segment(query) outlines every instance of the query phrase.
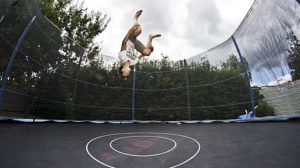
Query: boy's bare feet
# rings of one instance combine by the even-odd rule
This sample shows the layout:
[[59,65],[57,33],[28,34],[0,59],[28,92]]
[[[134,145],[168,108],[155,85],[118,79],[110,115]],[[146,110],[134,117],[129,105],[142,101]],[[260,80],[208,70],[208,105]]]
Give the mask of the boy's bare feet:
[[140,11],[137,11],[134,17],[135,20],[137,21],[141,14],[142,14],[143,10],[138,10]]
[[161,37],[161,34],[157,34],[151,35],[150,33],[149,38],[153,39],[159,37]]

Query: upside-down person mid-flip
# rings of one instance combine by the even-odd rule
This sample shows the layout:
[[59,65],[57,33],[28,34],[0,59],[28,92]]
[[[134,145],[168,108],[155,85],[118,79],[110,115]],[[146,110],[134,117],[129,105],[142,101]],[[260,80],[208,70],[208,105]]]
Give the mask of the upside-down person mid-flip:
[[[130,70],[131,72],[130,66],[138,63],[141,57],[148,56],[153,52],[154,49],[152,45],[152,40],[157,37],[158,37],[162,36],[160,34],[150,35],[146,46],[137,39],[137,37],[141,34],[142,30],[140,24],[138,23],[138,19],[141,14],[142,14],[142,10],[140,10],[136,12],[135,17],[135,23],[129,30],[124,38],[122,42],[121,49],[119,53],[119,57],[121,66],[120,65],[119,72],[120,76],[125,79],[130,75]],[[137,53],[139,52],[140,54]]]

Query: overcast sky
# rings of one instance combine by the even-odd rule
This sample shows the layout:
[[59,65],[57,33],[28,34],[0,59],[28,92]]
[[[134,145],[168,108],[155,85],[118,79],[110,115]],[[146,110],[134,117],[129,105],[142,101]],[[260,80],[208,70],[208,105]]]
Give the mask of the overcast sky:
[[188,58],[207,50],[215,46],[229,38],[238,26],[250,8],[254,0],[167,0],[85,0],[85,6],[90,10],[99,11],[111,17],[111,21],[106,29],[97,39],[97,41],[102,41],[102,53],[111,56],[116,57],[120,49],[122,39],[133,24],[133,16],[137,10],[142,9],[143,11],[140,21],[143,31],[139,38],[142,42],[146,43],[149,34],[161,33],[162,37],[154,40],[153,44],[155,49],[151,57],[155,59],[161,59],[161,53],[169,56],[173,60]]

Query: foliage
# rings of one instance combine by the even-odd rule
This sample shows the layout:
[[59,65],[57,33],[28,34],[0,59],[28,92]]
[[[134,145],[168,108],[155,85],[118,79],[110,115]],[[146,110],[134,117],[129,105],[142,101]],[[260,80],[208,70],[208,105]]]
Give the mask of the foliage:
[[[219,67],[213,66],[207,60],[199,63],[193,62],[187,65],[184,61],[171,62],[168,56],[162,54],[162,60],[140,62],[136,67],[136,90],[132,89],[134,75],[125,81],[118,77],[118,65],[116,64],[109,69],[104,68],[102,61],[96,59],[101,47],[94,42],[95,37],[105,29],[110,19],[105,16],[90,14],[80,5],[73,5],[70,0],[40,0],[41,11],[63,31],[58,30],[50,23],[39,20],[33,27],[30,33],[25,39],[22,49],[15,62],[15,68],[10,78],[9,83],[23,89],[29,100],[27,107],[27,113],[42,118],[53,118],[62,119],[69,118],[94,120],[98,119],[109,120],[116,119],[127,120],[132,119],[132,95],[135,90],[135,119],[146,120],[185,120],[190,117],[195,120],[208,119],[232,119],[243,113],[245,109],[250,109],[249,104],[250,96],[248,90],[248,85],[238,59],[235,55],[231,55],[228,60]],[[11,39],[15,42],[21,31],[15,25],[23,20],[24,11],[13,17],[17,19],[11,18],[10,26],[2,27],[0,32],[6,32]],[[1,50],[1,56],[5,55],[5,63],[1,64],[1,70],[5,66],[13,48],[2,40],[1,45],[7,48],[6,53]],[[260,100],[264,97],[254,90],[255,101]],[[23,25],[29,21],[25,20]],[[244,60],[247,67],[248,62]],[[70,115],[70,111],[75,112]]]
[[275,108],[271,105],[265,102],[261,102],[256,110],[256,116],[259,117],[270,116],[274,116],[275,114]]
[[[62,72],[69,76],[73,76],[77,80],[82,67],[89,65],[97,59],[95,56],[99,55],[100,49],[99,44],[95,43],[95,39],[98,35],[104,31],[110,21],[110,18],[107,18],[107,15],[102,16],[102,13],[93,11],[89,13],[86,8],[83,7],[83,2],[75,4],[72,0],[59,0],[55,1],[49,0],[41,0],[40,3],[42,13],[57,26],[60,30],[60,36],[62,39],[62,44],[59,50],[60,54],[64,56],[65,60],[61,60],[58,62],[64,62],[66,71]],[[69,89],[67,94],[73,96],[67,100],[68,104],[75,104],[77,103],[78,86],[77,81],[73,83],[69,81],[65,83],[74,87]],[[74,107],[71,105],[67,109],[72,117],[73,119],[75,116]]]
[[85,57],[85,61],[89,61],[93,60],[100,50],[99,44],[95,43],[95,38],[101,33],[105,30],[110,20],[106,14],[102,16],[102,12],[95,12],[93,11],[89,13],[86,8],[83,7],[83,2],[73,3],[73,0],[55,0],[57,1],[49,0],[40,0],[40,5],[42,13],[50,20],[62,30],[63,34],[62,33],[63,40],[65,44],[63,49],[65,53],[71,57],[75,57],[71,53],[74,52],[76,48],[82,48],[88,53],[80,53],[75,55],[78,59],[82,54],[86,54]]
[[[18,4],[11,8],[1,23],[0,32],[1,30],[1,48],[0,75],[2,76],[18,39],[26,26],[32,18],[34,13],[37,17],[25,38],[14,62],[13,70],[10,74],[7,85],[7,89],[11,85],[18,88],[24,95],[30,95],[29,102],[26,113],[32,113],[43,116],[44,111],[52,111],[50,116],[51,118],[68,117],[69,114],[66,114],[75,102],[74,99],[76,91],[75,87],[77,83],[71,80],[67,80],[61,76],[68,77],[77,78],[82,67],[87,67],[96,62],[98,56],[101,48],[99,44],[95,42],[95,38],[104,31],[110,21],[107,15],[103,15],[99,12],[89,12],[83,6],[83,2],[75,4],[72,0],[39,0],[39,6],[43,15],[40,12],[35,1],[18,1]],[[45,99],[56,100],[54,101],[45,101]],[[65,103],[59,104],[56,101]]]
[[290,48],[288,50],[289,55],[288,56],[289,62],[289,66],[291,70],[292,79],[295,80],[299,80],[300,78],[300,42],[295,34],[291,29],[290,31],[287,38],[289,41]]

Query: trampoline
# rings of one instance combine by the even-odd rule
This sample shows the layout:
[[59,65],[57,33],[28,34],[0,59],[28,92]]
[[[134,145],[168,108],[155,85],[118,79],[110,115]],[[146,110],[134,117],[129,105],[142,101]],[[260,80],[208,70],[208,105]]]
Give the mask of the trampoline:
[[112,60],[111,57],[92,51],[88,47],[84,47],[68,35],[68,29],[60,29],[42,13],[39,0],[2,0],[4,5],[0,5],[0,77],[0,168],[48,168],[59,167],[68,168],[79,167],[90,168],[99,167],[134,168],[163,167],[212,168],[259,167],[266,168],[281,167],[294,168],[299,167],[300,149],[300,127],[299,123],[300,113],[300,82],[295,75],[297,68],[292,66],[293,47],[293,37],[299,37],[299,0],[255,0],[243,21],[232,35],[222,43],[200,54],[177,61],[170,61],[166,56],[159,60],[151,60],[140,63],[133,67],[132,75],[126,81],[118,78],[118,62],[106,67],[102,60]]
[[96,167],[124,167],[128,168],[141,167],[255,167],[282,167],[295,168],[299,166],[300,148],[300,126],[299,121],[294,121],[284,122],[237,123],[190,124],[118,124],[64,123],[1,123],[0,147],[1,167],[27,168],[78,167],[92,168]]

